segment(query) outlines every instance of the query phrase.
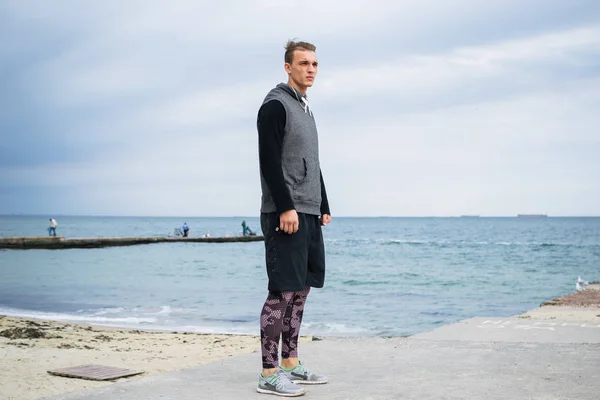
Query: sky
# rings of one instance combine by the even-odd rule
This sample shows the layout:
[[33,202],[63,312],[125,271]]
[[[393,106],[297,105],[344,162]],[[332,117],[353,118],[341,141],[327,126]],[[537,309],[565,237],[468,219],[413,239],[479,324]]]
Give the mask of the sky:
[[287,79],[282,60],[286,41],[294,38],[315,43],[320,72],[308,94],[318,127],[321,165],[333,216],[451,216],[459,215],[510,216],[520,213],[544,213],[557,216],[600,215],[600,3],[596,0],[423,0],[415,1],[317,0],[174,1],[142,0],[89,2],[55,0],[51,2],[0,0],[0,214],[188,216],[257,216],[261,205],[256,114],[268,90]]

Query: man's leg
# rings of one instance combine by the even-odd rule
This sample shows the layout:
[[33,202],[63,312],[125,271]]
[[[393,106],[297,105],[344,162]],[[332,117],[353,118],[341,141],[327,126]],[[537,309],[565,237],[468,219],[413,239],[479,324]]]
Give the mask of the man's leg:
[[278,368],[278,346],[283,327],[283,321],[286,310],[288,306],[292,301],[295,293],[290,291],[280,292],[270,291],[262,310],[260,319],[261,335],[262,363],[263,369],[258,383],[257,390],[260,393],[270,394],[289,397],[295,397],[305,394],[304,389],[293,383],[285,373]]
[[327,376],[319,375],[313,372],[302,362],[298,360],[297,349],[297,342],[305,304],[310,288],[311,287],[323,287],[325,265],[324,254],[324,248],[322,238],[322,234],[317,216],[309,216],[303,219],[308,241],[307,267],[308,269],[305,290],[295,293],[294,300],[291,306],[292,310],[289,313],[287,328],[284,325],[283,337],[281,370],[285,373],[292,382],[304,384],[324,384],[328,382]]
[[304,307],[307,297],[310,291],[310,286],[307,286],[304,291],[294,293],[293,301],[287,307],[283,323],[282,340],[282,360],[281,364],[283,368],[290,369],[296,367],[298,364],[298,350],[297,350],[299,334],[303,315]]
[[[306,257],[303,257],[302,249],[306,248],[306,241],[304,236],[296,234],[292,235],[276,230],[279,226],[279,215],[275,213],[261,213],[261,227],[265,237],[265,257],[267,273],[269,280],[269,294],[262,309],[260,318],[261,334],[262,369],[257,388],[257,392],[289,397],[301,396],[305,393],[304,389],[291,381],[287,374],[280,368],[278,360],[279,344],[283,329],[283,321],[287,310],[294,298],[295,290],[301,289],[306,281],[306,270],[301,267],[306,264]],[[244,229],[244,233],[248,233],[248,229]]]
[[266,377],[277,371],[278,367],[279,340],[283,330],[285,313],[288,306],[293,300],[295,292],[288,291],[278,292],[270,291],[262,309],[260,320],[263,373],[263,377]]

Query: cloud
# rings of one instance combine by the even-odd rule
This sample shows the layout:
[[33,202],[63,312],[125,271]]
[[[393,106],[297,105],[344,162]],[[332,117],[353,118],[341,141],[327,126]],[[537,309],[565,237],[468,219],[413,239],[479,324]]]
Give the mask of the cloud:
[[[292,36],[315,41],[322,67],[316,84],[309,94],[320,130],[322,162],[334,215],[399,215],[512,214],[539,207],[552,214],[600,214],[600,197],[591,172],[600,168],[592,151],[598,150],[600,76],[600,7],[592,1],[518,1],[400,2],[330,1],[261,1],[211,3],[184,1],[166,3],[154,1],[86,3],[58,1],[51,7],[34,7],[28,1],[2,4],[0,14],[0,71],[6,71],[7,87],[0,97],[8,106],[0,110],[0,130],[10,133],[0,146],[0,212],[71,212],[87,214],[256,215],[259,195],[255,114],[268,89],[285,79],[282,67],[283,42]],[[45,203],[23,202],[23,198],[52,190],[56,198]]]
[[[600,124],[600,118],[591,111],[600,104],[600,81],[596,80],[582,90],[577,85],[559,93],[542,93],[509,100],[462,106],[389,118],[372,125],[359,125],[347,130],[345,141],[325,140],[324,147],[335,153],[335,162],[325,158],[324,170],[343,169],[345,174],[330,184],[333,195],[344,213],[352,213],[356,203],[367,207],[367,215],[456,215],[474,213],[486,215],[513,215],[526,209],[558,213],[577,214],[576,209],[585,214],[593,214],[594,206],[590,199],[600,195],[600,189],[594,184],[595,172],[600,170],[600,161],[591,154],[600,150],[600,138],[596,129]],[[560,199],[578,197],[577,205]],[[580,108],[581,103],[589,106]]]
[[393,96],[392,103],[406,111],[427,108],[435,109],[441,105],[450,106],[464,102],[474,102],[559,86],[561,81],[577,80],[596,74],[600,67],[600,26],[570,30],[482,46],[461,47],[441,54],[416,55],[390,59],[373,65],[354,68],[344,68],[325,73],[325,77],[314,91],[319,99],[345,98],[358,108],[366,101],[377,102],[377,97],[388,103]]

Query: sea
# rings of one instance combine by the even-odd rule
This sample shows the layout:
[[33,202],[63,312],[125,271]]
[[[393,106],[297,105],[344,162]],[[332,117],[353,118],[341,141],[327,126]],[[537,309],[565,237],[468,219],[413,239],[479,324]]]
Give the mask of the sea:
[[[600,218],[575,217],[519,218],[515,217],[381,218],[334,217],[332,223],[323,229],[327,261],[325,287],[311,290],[306,304],[301,334],[327,336],[404,336],[426,331],[472,317],[508,317],[536,308],[544,301],[573,292],[579,275],[585,280],[600,280]],[[142,329],[212,333],[259,334],[259,312],[268,293],[263,242],[243,243],[166,243],[94,249],[40,250],[0,250],[0,315],[6,315]],[[258,217],[217,217],[211,218],[54,216],[58,223],[57,234],[69,238],[141,236],[169,236],[186,221],[190,228],[190,236],[233,236],[242,234],[242,220],[261,235]],[[47,235],[48,216],[0,216],[0,237]]]

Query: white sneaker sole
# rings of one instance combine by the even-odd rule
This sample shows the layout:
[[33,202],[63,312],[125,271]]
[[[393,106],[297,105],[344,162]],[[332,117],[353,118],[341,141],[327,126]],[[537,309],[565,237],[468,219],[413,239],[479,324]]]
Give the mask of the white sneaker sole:
[[282,393],[266,389],[262,389],[259,387],[257,387],[257,392],[264,394],[268,394],[285,397],[298,397],[303,395],[307,393],[304,391],[296,393],[286,394],[288,393]]
[[292,380],[292,382],[296,384],[313,385],[325,384],[329,381],[328,380],[322,381],[314,381],[296,380]]

